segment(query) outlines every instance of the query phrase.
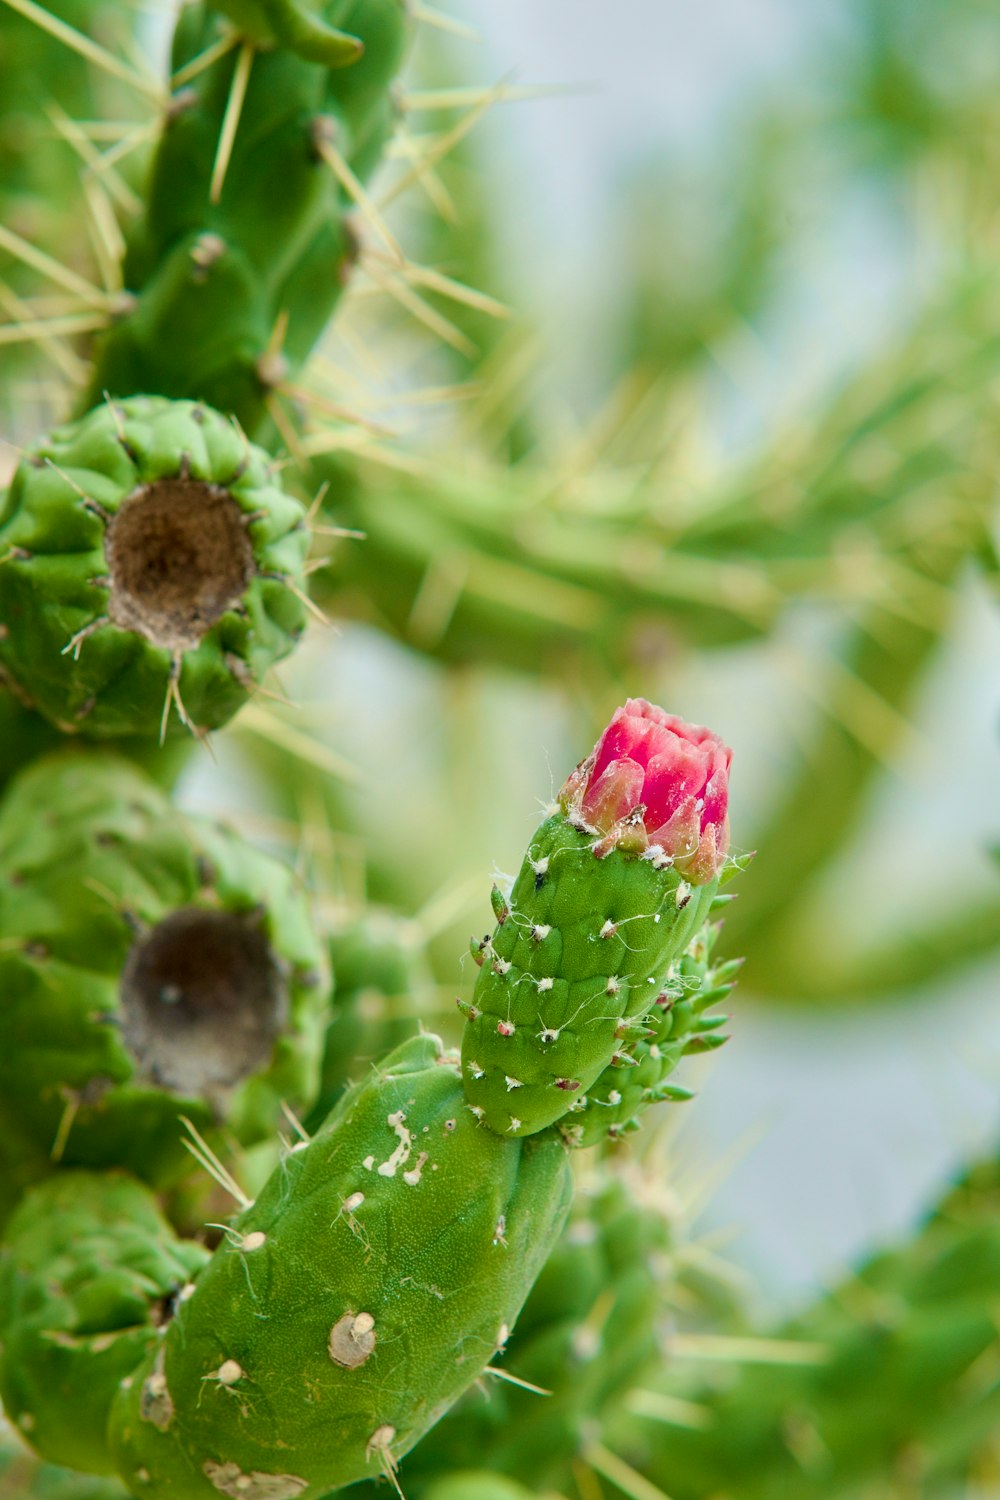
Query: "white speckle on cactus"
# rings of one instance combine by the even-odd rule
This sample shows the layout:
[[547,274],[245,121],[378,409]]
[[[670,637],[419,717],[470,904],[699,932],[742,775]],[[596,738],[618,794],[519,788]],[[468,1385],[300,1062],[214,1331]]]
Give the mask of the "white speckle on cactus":
[[[250,1233],[243,1237],[242,1241],[239,1247],[242,1251],[252,1252],[262,1247],[266,1242],[267,1237],[264,1232],[258,1230]],[[193,1283],[191,1289],[193,1292]]]
[[545,940],[552,931],[551,925],[542,923],[544,924],[534,924],[531,929],[530,935],[532,940],[537,944]]
[[331,1328],[328,1347],[331,1360],[343,1368],[354,1369],[364,1364],[373,1352],[377,1341],[374,1316],[367,1312],[355,1313],[347,1312]]
[[506,1237],[506,1222],[505,1215],[501,1214],[498,1219],[494,1230],[493,1241],[494,1245],[503,1245],[505,1248],[507,1244]]
[[608,1103],[615,1106],[619,1105],[622,1101],[622,1095],[618,1090],[614,1089],[609,1092],[608,1099]]
[[423,1167],[428,1158],[428,1153],[424,1152],[420,1152],[414,1167],[403,1173],[403,1182],[410,1186],[415,1186],[419,1184]]
[[650,862],[655,870],[660,870],[672,866],[674,862],[673,857],[667,854],[660,844],[652,844],[640,855],[641,859]]
[[467,1066],[468,1071],[473,1079],[477,1080],[481,1079],[485,1076],[484,1071],[477,1061],[470,1060]]
[[675,904],[678,910],[683,908],[690,900],[692,888],[688,882],[682,880],[679,883],[675,892]]
[[479,1106],[468,1104],[467,1108],[479,1122],[484,1118],[485,1112],[483,1108]]
[[537,989],[539,993],[550,991],[553,987],[554,983],[554,979],[550,975],[537,980]]
[[347,1197],[344,1201],[342,1206],[344,1211],[348,1213],[352,1213],[364,1203],[365,1199],[365,1193],[358,1191]]
[[498,1353],[504,1350],[510,1335],[510,1331],[506,1323],[502,1323],[498,1331],[496,1347]]
[[511,961],[498,958],[495,957],[492,962],[493,971],[500,977],[505,977],[509,972],[512,966]]
[[444,1125],[445,1132],[453,1132],[457,1127],[457,1119],[452,1118],[445,1120]]
[[549,866],[549,856],[543,856],[535,860],[531,860],[530,865],[537,878],[542,877],[548,872]]
[[521,1129],[522,1125],[522,1121],[516,1117],[511,1116],[508,1128],[508,1133],[515,1133]]
[[523,1086],[522,1081],[509,1075],[505,1075],[506,1088],[508,1092]]
[[236,1384],[243,1376],[244,1372],[237,1360],[227,1358],[218,1369],[211,1378],[215,1378],[221,1385],[228,1386]]
[[558,1040],[560,1033],[558,1029],[545,1027],[538,1035],[539,1039],[544,1043],[554,1042]]
[[610,996],[618,994],[620,990],[620,979],[616,976],[610,976],[607,981],[605,993]]
[[208,1460],[203,1464],[203,1471],[216,1490],[234,1500],[295,1500],[309,1485],[305,1479],[285,1474],[268,1474],[257,1471],[247,1474],[241,1471],[238,1465],[232,1462],[221,1464]]
[[374,1155],[369,1155],[364,1159],[362,1164],[366,1170],[371,1171],[374,1167]]
[[390,1446],[396,1435],[396,1429],[388,1424],[383,1424],[374,1431],[368,1441],[366,1449],[366,1456],[370,1459],[373,1454],[377,1453],[389,1462],[393,1471],[396,1466],[389,1451]]
[[164,1348],[160,1346],[153,1370],[143,1383],[140,1399],[140,1416],[142,1420],[150,1422],[161,1431],[166,1431],[172,1422],[175,1412],[173,1400],[169,1391],[163,1367],[165,1354]]
[[387,1160],[378,1166],[378,1174],[384,1177],[394,1177],[399,1167],[408,1161],[412,1146],[412,1134],[405,1124],[406,1114],[401,1110],[388,1114],[387,1123],[398,1137],[398,1145]]
[[515,1024],[509,1020],[501,1020],[497,1026],[497,1032],[500,1036],[509,1037],[515,1034],[516,1028]]
[[609,918],[605,920],[600,930],[599,935],[602,940],[606,940],[617,934],[617,925]]

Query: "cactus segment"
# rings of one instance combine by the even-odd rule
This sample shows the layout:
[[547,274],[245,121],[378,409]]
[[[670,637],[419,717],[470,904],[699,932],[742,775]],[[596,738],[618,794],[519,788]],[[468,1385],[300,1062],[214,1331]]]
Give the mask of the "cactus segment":
[[308,61],[319,63],[329,68],[338,68],[357,62],[364,49],[362,42],[357,38],[326,24],[323,19],[312,14],[307,6],[291,0],[216,0],[219,9],[229,16],[243,34],[260,46],[277,45]]
[[610,1065],[622,1073],[634,1067],[633,1054],[674,959],[684,952],[711,906],[717,883],[693,888],[669,862],[662,865],[630,850],[616,849],[601,858],[595,856],[596,837],[558,811],[538,828],[511,893],[508,914],[481,946],[482,961],[461,1044],[466,1097],[490,1127],[502,1135],[520,1136],[534,1133],[585,1107],[588,1090]]
[[470,1391],[418,1445],[407,1467],[407,1489],[425,1500],[438,1496],[439,1474],[480,1465],[521,1483],[570,1493],[572,1465],[609,1406],[658,1361],[665,1287],[675,1288],[670,1261],[673,1235],[666,1217],[646,1203],[643,1184],[606,1178],[591,1191],[578,1192],[570,1220],[532,1290],[499,1366],[521,1383],[493,1380],[486,1391]]
[[92,1476],[38,1460],[4,1426],[0,1424],[0,1500],[129,1500],[127,1492],[117,1479],[107,1476]]
[[[253,1206],[239,1217],[172,1322],[161,1347],[116,1399],[109,1430],[120,1475],[148,1500],[217,1500],[220,1495],[317,1500],[332,1488],[393,1471],[398,1460],[482,1372],[507,1336],[566,1219],[571,1185],[566,1148],[554,1133],[534,1141],[504,1140],[480,1126],[464,1104],[457,1058],[429,1034],[408,1041],[347,1093],[316,1136],[291,1150]],[[144,1413],[144,1394],[161,1376],[171,1418],[158,1425]]]
[[63,731],[93,736],[148,735],[217,728],[235,714],[271,665],[289,652],[305,625],[303,568],[308,539],[303,506],[275,485],[270,459],[218,413],[191,403],[149,398],[102,406],[38,444],[20,464],[0,516],[0,662],[23,698]]
[[120,1384],[156,1344],[178,1298],[210,1255],[200,1244],[179,1241],[162,1216],[148,1188],[119,1173],[66,1172],[37,1186],[28,1194],[9,1223],[0,1273],[0,1389],[7,1415],[33,1448],[48,1461],[100,1474],[113,1472],[104,1439],[110,1406]]
[[637,1028],[629,1066],[609,1065],[589,1087],[577,1110],[561,1124],[567,1142],[576,1147],[589,1146],[603,1139],[616,1139],[638,1127],[638,1115],[650,1104],[666,1100],[680,1101],[691,1097],[687,1091],[665,1082],[686,1053],[714,1050],[728,1039],[717,1030],[728,1019],[724,1014],[709,1014],[711,1007],[725,999],[734,986],[731,975],[738,966],[731,962],[712,968],[711,957],[722,923],[706,923],[691,941],[684,953],[669,966],[663,984]]
[[[535,834],[509,899],[495,886],[491,898],[497,928],[472,950],[480,969],[472,1002],[458,1002],[467,1019],[463,1040],[463,1075],[470,1106],[493,1130],[506,1135],[528,1135],[588,1109],[588,1090],[610,1068],[594,1102],[619,1108],[626,1096],[613,1078],[641,1066],[635,1049],[644,1040],[657,1046],[657,1056],[646,1052],[642,1087],[627,1089],[624,1123],[639,1102],[652,1102],[678,1054],[658,1044],[678,1043],[687,1013],[681,1008],[678,1027],[666,1022],[668,969],[684,952],[711,908],[728,859],[728,776],[731,753],[715,735],[636,698],[618,709],[594,749],[567,778],[555,810]],[[596,1123],[579,1135],[586,1141],[601,1131]]]
[[48,1157],[75,1165],[121,1164],[153,1183],[172,1180],[189,1160],[181,1142],[181,1114],[205,1128],[222,1117],[240,1140],[258,1140],[278,1127],[281,1100],[302,1103],[315,1089],[324,1019],[325,956],[311,929],[307,905],[289,871],[216,825],[181,815],[135,767],[104,753],[80,751],[39,761],[12,783],[0,812],[0,1027],[7,1043],[0,1053],[0,1094],[23,1135]]
[[[176,74],[194,65],[194,76],[177,88],[153,164],[145,216],[129,245],[123,272],[132,305],[99,336],[87,402],[95,406],[105,390],[119,397],[149,392],[198,399],[237,416],[244,430],[254,434],[266,419],[273,392],[305,358],[328,322],[356,257],[358,244],[350,223],[357,183],[372,173],[395,122],[390,86],[406,51],[412,23],[404,0],[353,0],[314,11],[301,0],[225,0],[225,4],[186,7],[177,24],[172,62]],[[220,10],[237,21],[249,38],[242,48],[231,48],[205,68],[197,61],[220,43]],[[242,100],[221,172],[220,142],[228,136],[233,98]]]

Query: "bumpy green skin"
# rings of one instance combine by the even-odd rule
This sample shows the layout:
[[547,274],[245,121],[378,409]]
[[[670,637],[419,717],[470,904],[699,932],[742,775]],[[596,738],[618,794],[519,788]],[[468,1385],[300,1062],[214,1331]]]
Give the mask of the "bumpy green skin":
[[[405,1453],[477,1377],[502,1345],[562,1227],[571,1189],[567,1152],[554,1133],[533,1141],[503,1140],[477,1123],[464,1104],[457,1057],[443,1053],[438,1038],[424,1035],[405,1044],[347,1094],[317,1136],[288,1155],[252,1208],[240,1216],[166,1332],[162,1369],[175,1413],[163,1430],[142,1417],[142,1406],[155,1367],[147,1360],[112,1409],[111,1437],[121,1477],[151,1500],[218,1500],[219,1493],[282,1500],[317,1500],[332,1488],[372,1476]],[[351,1319],[368,1313],[375,1342],[346,1367],[330,1358],[331,1333],[340,1327],[341,1351],[350,1345]],[[242,1373],[227,1385],[212,1377],[232,1360]]]
[[669,966],[661,987],[644,1018],[645,1034],[631,1047],[632,1066],[608,1066],[587,1090],[586,1100],[562,1125],[567,1140],[575,1146],[587,1146],[605,1139],[614,1140],[638,1128],[640,1111],[657,1101],[690,1099],[690,1092],[666,1082],[685,1054],[716,1049],[728,1039],[717,1030],[729,1017],[709,1010],[728,995],[740,961],[734,960],[712,967],[711,955],[722,924],[705,923],[682,955]]
[[350,1082],[363,1076],[374,1062],[411,1035],[433,981],[412,924],[390,910],[370,906],[358,914],[337,921],[327,940],[334,980],[330,1023],[326,1031],[319,1096],[305,1123],[310,1131],[319,1128]]
[[[303,361],[330,318],[357,252],[348,218],[352,203],[317,145],[327,138],[360,179],[371,173],[394,126],[390,85],[402,61],[411,28],[405,0],[332,0],[312,12],[318,21],[358,38],[365,47],[359,62],[328,69],[297,54],[280,37],[278,47],[256,51],[229,165],[218,202],[212,204],[210,190],[218,143],[238,57],[235,49],[177,90],[154,163],[145,218],[130,245],[123,274],[136,303],[99,341],[88,400],[94,405],[105,389],[118,396],[150,391],[202,399],[238,417],[245,430],[253,433],[267,416],[266,400],[274,384]],[[217,42],[221,33],[219,10],[199,5],[182,12],[175,39],[172,65],[177,72]],[[252,7],[240,0],[241,17],[261,10],[250,30],[273,29],[274,13],[305,10],[283,3]],[[275,332],[280,318],[285,325],[276,362]]]
[[736,1500],[796,1500],[805,1495],[821,1500],[861,1500],[877,1494],[919,1494],[922,1500],[950,1500],[995,1471],[996,1434],[1000,1427],[1000,1392],[996,1380],[996,1293],[1000,1280],[1000,1162],[993,1160],[975,1169],[948,1195],[909,1242],[879,1254],[780,1333],[826,1344],[830,1355],[823,1365],[775,1365],[764,1379],[750,1367],[721,1369],[715,1389],[686,1391],[708,1410],[709,1422],[698,1430],[632,1421],[629,1430],[614,1434],[616,1450],[625,1450],[642,1473],[677,1500]]
[[[143,735],[160,738],[171,675],[179,668],[179,695],[193,727],[208,730],[227,723],[271,665],[289,652],[305,626],[303,567],[308,541],[304,507],[276,485],[271,460],[217,412],[196,404],[151,398],[102,405],[38,443],[20,463],[0,514],[0,663],[24,701],[66,732],[94,736]],[[107,619],[116,609],[106,545],[109,524],[139,487],[179,476],[222,487],[237,506],[250,547],[241,592],[197,640],[182,651]],[[167,732],[188,732],[175,706],[166,720]],[[172,539],[183,571],[182,544]],[[105,619],[91,634],[79,635]]]
[[[54,1149],[65,1165],[123,1165],[154,1184],[169,1181],[190,1162],[181,1142],[180,1114],[190,1116],[203,1130],[222,1117],[241,1140],[255,1140],[279,1128],[281,1099],[303,1102],[315,1089],[325,1016],[325,955],[311,928],[307,903],[289,871],[218,826],[181,815],[135,767],[104,752],[44,758],[13,782],[0,809],[0,1033],[0,1098],[20,1134],[45,1158]],[[266,945],[285,989],[285,1019],[269,1057],[244,1082],[196,1098],[156,1084],[130,1051],[122,992],[123,973],[134,948],[173,913],[193,911],[244,915]],[[203,1047],[203,1034],[192,1024],[191,1050]]]
[[438,1477],[458,1468],[482,1466],[521,1483],[571,1492],[572,1464],[612,1400],[622,1395],[658,1357],[657,1315],[662,1308],[664,1273],[672,1247],[669,1227],[662,1215],[633,1201],[628,1187],[612,1180],[596,1193],[579,1195],[570,1222],[532,1290],[500,1364],[510,1374],[550,1393],[547,1397],[500,1380],[491,1381],[486,1394],[473,1390],[432,1430],[411,1455],[406,1471],[406,1491],[425,1500],[438,1495]]
[[48,1461],[97,1473],[112,1473],[105,1438],[109,1410],[120,1383],[157,1343],[175,1297],[210,1257],[201,1245],[176,1239],[147,1187],[119,1173],[67,1172],[33,1189],[9,1222],[0,1270],[0,1391],[6,1412],[35,1450]]
[[[82,747],[86,751],[94,748],[94,743],[83,736],[68,737],[35,711],[26,707],[14,693],[0,682],[0,790],[34,758],[60,748]],[[183,769],[194,743],[175,736],[161,746],[145,737],[125,735],[110,742],[114,750],[136,761],[157,782],[167,788],[172,787]]]
[[496,931],[474,954],[482,963],[462,1040],[463,1074],[468,1101],[495,1132],[510,1136],[529,1135],[554,1123],[582,1104],[592,1083],[617,1059],[616,1070],[628,1071],[630,1054],[645,1031],[644,1019],[661,990],[669,965],[683,952],[706,916],[719,886],[717,880],[693,889],[672,867],[657,868],[654,861],[617,848],[603,858],[595,857],[595,839],[558,812],[539,826],[507,903],[495,892]]

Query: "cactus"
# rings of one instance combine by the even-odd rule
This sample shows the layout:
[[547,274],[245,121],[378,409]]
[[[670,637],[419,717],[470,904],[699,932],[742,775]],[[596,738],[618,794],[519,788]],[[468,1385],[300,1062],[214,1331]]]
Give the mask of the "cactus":
[[995,1376],[997,1329],[990,1303],[1000,1276],[1000,1166],[992,1159],[971,1170],[943,1199],[910,1240],[877,1255],[781,1331],[817,1351],[812,1363],[790,1363],[770,1369],[764,1382],[754,1370],[726,1371],[714,1387],[695,1392],[704,1420],[695,1428],[631,1423],[632,1452],[641,1471],[676,1500],[698,1500],[707,1495],[754,1500],[792,1500],[806,1493],[817,1498],[905,1492],[914,1485],[927,1500],[941,1500],[961,1493],[995,1462],[1000,1403]]
[[[571,1193],[566,1149],[553,1133],[537,1139],[503,1139],[479,1125],[464,1104],[458,1059],[429,1034],[406,1043],[345,1095],[320,1132],[291,1151],[252,1207],[239,1216],[168,1329],[162,1346],[116,1399],[109,1432],[121,1478],[148,1496],[216,1500],[222,1495],[311,1500],[384,1469],[387,1473],[489,1362],[507,1335],[562,1226]],[[147,1412],[152,1381],[169,1407],[169,1419],[152,1422]]]
[[140,399],[101,407],[36,446],[15,474],[0,523],[0,662],[25,699],[65,732],[95,735],[151,735],[219,727],[238,709],[271,664],[286,654],[304,627],[303,564],[308,541],[302,506],[273,483],[271,461],[217,413],[191,403]]
[[[130,243],[123,274],[135,304],[99,338],[87,404],[96,404],[105,390],[117,397],[151,392],[203,400],[235,416],[251,434],[266,419],[269,394],[306,357],[328,320],[357,251],[348,217],[358,181],[370,175],[395,121],[389,86],[400,65],[411,27],[404,0],[337,0],[320,15],[288,0],[227,0],[225,6],[191,6],[179,19],[173,54],[174,75],[186,80],[177,88],[154,162],[145,216]],[[210,61],[220,38],[220,8],[241,27],[242,43]],[[362,45],[345,54],[333,39],[342,32]],[[315,57],[330,45],[337,55],[323,67]]]
[[471,1390],[416,1448],[405,1469],[406,1491],[426,1500],[437,1493],[437,1478],[453,1470],[483,1466],[515,1482],[569,1490],[572,1466],[607,1410],[658,1358],[665,1275],[673,1246],[670,1226],[661,1213],[649,1205],[647,1185],[637,1182],[634,1172],[617,1181],[614,1167],[588,1191],[578,1192],[570,1221],[534,1286],[509,1341],[501,1368],[520,1384],[495,1379],[486,1390]]
[[147,1188],[120,1173],[67,1172],[31,1190],[8,1225],[0,1279],[0,1394],[9,1417],[43,1457],[52,1462],[98,1473],[110,1473],[103,1439],[111,1403],[120,1384],[157,1342],[177,1300],[209,1256],[202,1245],[176,1240]]
[[307,1100],[315,1086],[322,1035],[324,955],[312,933],[305,901],[286,870],[220,827],[181,816],[138,770],[110,755],[81,752],[37,761],[11,785],[0,811],[0,977],[6,1045],[0,1058],[0,1090],[21,1134],[56,1160],[79,1165],[118,1164],[155,1183],[175,1177],[186,1161],[178,1116],[187,1115],[203,1128],[223,1116],[239,1137],[253,1140],[276,1129],[280,1100]]
[[625,1074],[638,1065],[635,1044],[664,1030],[649,1018],[666,1004],[667,971],[692,940],[713,902],[728,848],[728,749],[707,730],[693,728],[640,700],[631,700],[617,713],[593,752],[571,775],[559,795],[557,810],[537,829],[509,899],[494,887],[495,932],[472,948],[481,970],[471,1002],[459,1001],[467,1018],[462,1051],[466,1090],[471,1107],[494,1131],[515,1136],[542,1130],[568,1113],[588,1110],[588,1090],[608,1068]]

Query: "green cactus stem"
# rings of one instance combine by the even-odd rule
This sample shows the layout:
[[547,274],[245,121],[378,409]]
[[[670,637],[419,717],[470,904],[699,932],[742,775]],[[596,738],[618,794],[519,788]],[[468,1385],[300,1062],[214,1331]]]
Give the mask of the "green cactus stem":
[[[394,1471],[397,1462],[480,1375],[503,1343],[564,1223],[571,1187],[566,1149],[556,1134],[529,1140],[503,1139],[480,1127],[464,1104],[458,1059],[427,1034],[407,1042],[347,1093],[317,1135],[291,1150],[252,1207],[239,1216],[168,1328],[162,1346],[135,1374],[113,1408],[109,1437],[122,1479],[151,1500],[216,1500],[221,1495],[259,1500],[317,1500],[335,1487]],[[157,1396],[169,1419],[150,1420],[150,1392]]]
[[110,1408],[120,1384],[160,1339],[161,1330],[210,1254],[200,1244],[178,1240],[161,1214],[149,1189],[119,1173],[65,1172],[31,1190],[8,1225],[0,1268],[0,1390],[7,1415],[37,1453],[51,1462],[96,1473],[112,1473],[104,1437]]
[[[940,1500],[972,1492],[976,1479],[995,1475],[1000,1404],[996,1375],[997,1338],[995,1296],[1000,1277],[1000,1167],[995,1159],[972,1170],[947,1194],[909,1241],[875,1255],[853,1275],[780,1331],[785,1339],[805,1340],[825,1353],[825,1359],[770,1366],[765,1379],[748,1367],[721,1367],[714,1387],[684,1389],[704,1411],[701,1426],[686,1428],[632,1420],[629,1452],[637,1468],[676,1500],[699,1500],[708,1495],[753,1500],[796,1500],[802,1496],[857,1500],[866,1495],[919,1493],[923,1500]],[[615,1438],[617,1448],[626,1443],[625,1433]]]
[[117,1479],[105,1476],[93,1476],[41,1461],[18,1440],[0,1418],[0,1500],[128,1500],[127,1492]]
[[471,1390],[416,1447],[406,1467],[406,1490],[425,1500],[437,1495],[441,1479],[453,1470],[482,1466],[503,1475],[507,1482],[571,1491],[573,1462],[607,1411],[659,1359],[665,1286],[672,1286],[672,1230],[664,1215],[645,1201],[649,1191],[632,1176],[600,1180],[594,1189],[578,1193],[570,1221],[531,1292],[500,1364],[510,1380],[493,1379],[486,1390]]
[[[361,181],[370,175],[395,124],[390,85],[401,64],[412,26],[404,0],[339,0],[315,11],[296,0],[226,0],[226,4],[187,7],[179,19],[172,60],[178,84],[154,161],[145,215],[129,246],[123,273],[133,304],[98,340],[87,402],[95,405],[105,390],[119,397],[149,392],[202,400],[237,416],[245,431],[255,433],[267,417],[269,395],[304,360],[326,324],[346,282],[358,248],[349,221]],[[212,51],[225,37],[219,10],[237,21],[246,39],[211,62]]]
[[[671,965],[682,956],[710,911],[726,861],[728,749],[706,730],[693,728],[640,700],[631,700],[617,713],[590,757],[573,773],[560,794],[557,808],[535,833],[509,899],[494,886],[495,931],[471,949],[481,969],[471,1002],[459,1001],[467,1019],[462,1047],[465,1088],[472,1111],[499,1134],[518,1136],[541,1130],[565,1117],[587,1113],[586,1140],[602,1130],[597,1120],[615,1092],[611,1078],[640,1068],[637,1044],[667,1039]],[[649,1103],[660,1087],[647,1088],[646,1069],[642,1092]],[[617,1123],[622,1094],[606,1120]],[[628,1120],[634,1099],[629,1090],[624,1108]],[[588,1091],[600,1078],[599,1090],[591,1105]],[[666,1072],[654,1058],[653,1073]]]
[[120,1164],[153,1183],[171,1180],[188,1164],[179,1116],[187,1116],[202,1130],[223,1118],[238,1138],[252,1142],[278,1127],[281,1101],[304,1103],[315,1090],[325,1014],[323,949],[312,933],[307,903],[289,871],[218,826],[180,814],[135,767],[106,753],[75,753],[42,759],[13,782],[0,809],[0,998],[5,1045],[0,1054],[0,1095],[22,1135],[47,1157],[78,1165]]
[[287,654],[305,626],[304,561],[308,540],[304,508],[275,484],[270,460],[223,417],[203,406],[154,398],[104,405],[35,446],[19,466],[0,516],[0,663],[22,698],[65,732],[92,736],[155,735],[219,727],[242,705],[271,664]]

